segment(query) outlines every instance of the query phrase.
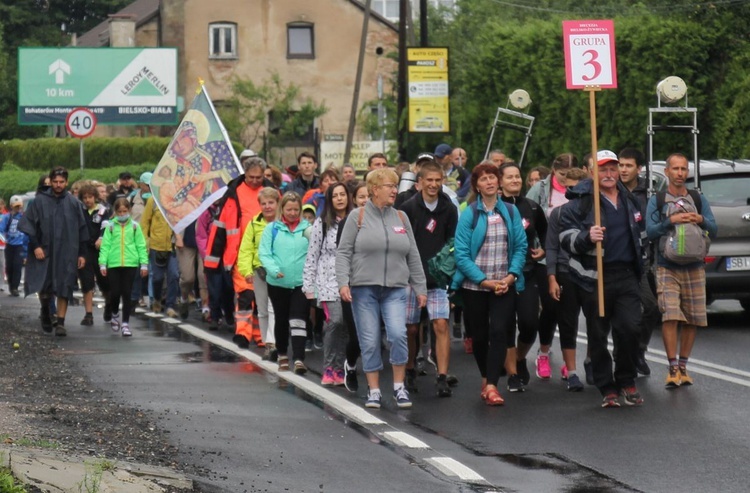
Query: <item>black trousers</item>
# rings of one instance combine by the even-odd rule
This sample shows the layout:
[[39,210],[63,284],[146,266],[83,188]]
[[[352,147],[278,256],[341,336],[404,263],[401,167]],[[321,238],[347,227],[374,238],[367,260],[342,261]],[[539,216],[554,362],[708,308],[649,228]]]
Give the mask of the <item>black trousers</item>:
[[[593,327],[589,336],[589,342],[595,384],[603,395],[612,392],[618,392],[621,388],[634,385],[637,374],[635,363],[638,349],[639,326],[641,319],[641,301],[639,280],[633,269],[608,269],[604,268],[604,301],[605,317],[598,317],[597,291],[585,294],[585,313],[595,314]],[[613,370],[613,359],[607,347],[608,336],[611,330],[616,351]]]
[[536,264],[534,270],[534,276],[536,281],[541,308],[541,312],[539,316],[539,340],[541,345],[551,345],[553,340],[556,326],[556,310],[555,301],[549,293],[549,286],[546,269],[546,265]]
[[118,313],[121,299],[122,299],[122,323],[128,323],[131,310],[131,295],[133,283],[139,271],[139,267],[115,267],[107,270],[107,276],[109,280],[110,293],[109,302],[110,309],[114,314]]
[[301,286],[291,289],[279,287],[268,284],[268,293],[274,309],[275,319],[275,330],[276,345],[279,356],[287,356],[290,337],[292,348],[292,361],[298,360],[303,361],[305,356],[305,343],[307,336],[307,322],[309,311],[309,301],[302,291]]
[[493,293],[485,291],[475,291],[464,289],[462,293],[464,304],[464,316],[472,327],[473,354],[479,370],[482,377],[487,379],[487,383],[496,386],[505,363],[507,347],[508,333],[515,333],[515,310],[516,296],[515,291],[512,287],[509,292],[501,296],[497,296]]
[[661,323],[661,313],[658,307],[656,295],[656,285],[654,273],[650,268],[643,275],[640,283],[643,312],[642,319],[640,326],[639,347],[641,351],[645,351],[649,344],[654,328]]
[[575,283],[567,272],[558,272],[556,277],[561,290],[560,301],[556,304],[557,308],[557,320],[559,329],[561,349],[576,349],[576,342],[578,327],[579,315],[583,308],[586,322],[587,337],[591,337],[591,333],[594,322],[597,315],[596,306],[590,303],[586,303],[588,293]]
[[[23,251],[23,245],[7,245],[4,252],[5,260],[5,267],[8,285],[11,291],[18,290],[24,266]],[[33,252],[29,252],[29,254],[33,254]]]
[[347,328],[348,336],[348,340],[346,348],[346,360],[350,368],[355,367],[358,359],[360,357],[361,351],[357,334],[356,327],[353,315],[351,303],[342,301],[342,307],[344,322]]

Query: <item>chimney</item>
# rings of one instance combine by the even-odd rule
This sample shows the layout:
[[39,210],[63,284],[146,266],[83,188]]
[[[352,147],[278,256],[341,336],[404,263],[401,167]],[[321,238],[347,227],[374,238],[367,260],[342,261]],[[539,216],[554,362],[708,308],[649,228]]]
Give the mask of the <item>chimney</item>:
[[109,33],[110,47],[135,47],[135,15],[129,14],[114,14],[109,16]]

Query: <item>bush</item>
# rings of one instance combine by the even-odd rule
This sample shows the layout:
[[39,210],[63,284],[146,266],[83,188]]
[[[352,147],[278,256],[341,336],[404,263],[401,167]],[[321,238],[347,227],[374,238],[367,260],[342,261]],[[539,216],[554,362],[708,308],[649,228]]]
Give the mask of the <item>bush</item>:
[[[0,172],[0,196],[8,203],[11,196],[17,194],[21,195],[36,189],[40,177],[48,171],[23,170],[11,163]],[[82,172],[78,169],[69,169],[69,186],[81,179],[97,180],[107,184],[114,183],[118,178],[120,171],[130,171],[137,180],[141,173],[155,170],[156,163],[147,164],[122,166],[99,169],[87,169]]]
[[[44,138],[38,139],[1,141],[0,146],[0,170],[7,163],[12,162],[22,169],[46,171],[55,166],[63,166],[71,170],[80,167],[79,139],[71,138]],[[91,138],[84,141],[85,169],[99,169],[120,166],[131,166],[135,163],[158,163],[172,138],[168,137],[134,137],[132,138]]]

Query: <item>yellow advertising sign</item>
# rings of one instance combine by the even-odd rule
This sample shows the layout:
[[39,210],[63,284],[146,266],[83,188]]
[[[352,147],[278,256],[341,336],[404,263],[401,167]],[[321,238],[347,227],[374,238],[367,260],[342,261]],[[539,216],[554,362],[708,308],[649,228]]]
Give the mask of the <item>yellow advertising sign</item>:
[[427,47],[429,48],[407,48],[407,66],[409,132],[430,133],[445,133],[450,131],[449,90],[448,48]]

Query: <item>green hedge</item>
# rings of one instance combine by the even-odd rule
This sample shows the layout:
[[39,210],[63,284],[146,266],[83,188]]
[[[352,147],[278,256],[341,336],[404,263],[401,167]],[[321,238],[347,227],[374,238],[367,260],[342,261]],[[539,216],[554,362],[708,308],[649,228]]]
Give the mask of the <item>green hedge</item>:
[[[11,196],[15,194],[23,194],[36,189],[39,178],[47,172],[40,170],[22,170],[14,165],[10,165],[0,172],[0,196],[8,203]],[[87,169],[82,172],[77,168],[69,168],[69,185],[78,180],[83,179],[97,180],[107,184],[114,183],[118,178],[120,172],[127,170],[131,172],[136,179],[145,171],[153,171],[157,163],[113,167],[100,169]]]
[[[79,140],[72,138],[44,138],[40,139],[0,141],[0,170],[6,163],[12,163],[25,170],[34,170],[47,171],[54,166],[63,166],[69,169],[80,168]],[[84,140],[85,167],[89,169],[98,169],[119,166],[130,166],[134,163],[155,163],[160,160],[171,139],[167,137],[135,137],[133,138],[92,138]]]

